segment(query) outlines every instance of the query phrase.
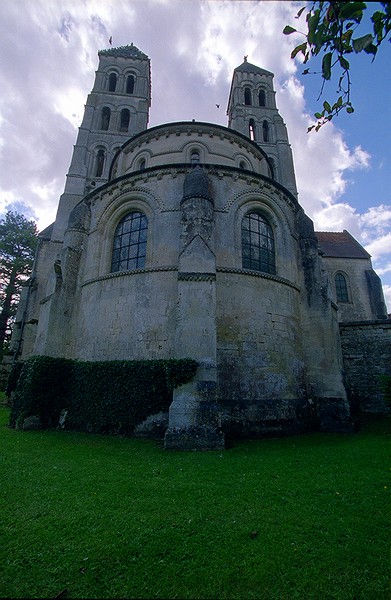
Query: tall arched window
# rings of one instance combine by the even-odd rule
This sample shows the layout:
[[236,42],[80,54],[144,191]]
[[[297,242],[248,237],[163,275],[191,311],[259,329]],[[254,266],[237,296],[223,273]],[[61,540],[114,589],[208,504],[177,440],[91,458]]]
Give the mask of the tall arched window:
[[335,282],[337,301],[340,302],[347,302],[349,301],[347,281],[345,276],[341,273],[337,273],[335,276]]
[[269,221],[261,214],[257,212],[251,212],[244,217],[242,223],[242,264],[243,268],[272,274],[276,274],[275,257],[275,245],[273,231]]
[[244,90],[244,104],[248,106],[249,106],[252,104],[251,97],[251,90],[249,87],[245,87]]
[[116,73],[111,73],[109,77],[109,88],[108,88],[110,92],[115,92],[116,90],[117,82],[118,78]]
[[105,160],[105,151],[103,148],[99,148],[96,157],[95,171],[95,175],[96,177],[100,177],[102,176]]
[[256,138],[256,134],[255,123],[254,119],[251,118],[249,121],[249,136],[252,141],[254,141]]
[[262,124],[263,137],[263,141],[265,142],[269,142],[270,141],[269,124],[267,120],[264,120]]
[[135,211],[129,213],[121,220],[117,226],[114,234],[111,272],[115,272],[131,270],[142,268],[145,266],[146,250],[148,223],[147,217],[141,212]]
[[103,107],[101,114],[101,126],[100,128],[105,131],[107,131],[109,127],[111,112],[109,107]]
[[133,94],[134,92],[135,81],[135,77],[132,75],[128,75],[126,83],[126,93],[129,94]]
[[262,89],[260,90],[259,91],[258,98],[259,102],[259,106],[261,107],[265,107],[266,105],[266,94],[264,90]]
[[127,132],[129,127],[130,117],[130,111],[127,109],[123,109],[121,110],[120,121],[120,131],[123,132]]

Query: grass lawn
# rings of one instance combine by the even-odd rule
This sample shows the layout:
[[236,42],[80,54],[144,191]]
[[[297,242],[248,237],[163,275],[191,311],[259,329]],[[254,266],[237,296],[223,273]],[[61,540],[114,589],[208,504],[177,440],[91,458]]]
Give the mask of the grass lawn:
[[0,439],[1,495],[0,598],[52,598],[63,592],[63,598],[212,599],[302,599],[380,600],[389,598],[390,540],[388,463],[389,455],[389,424],[384,417],[366,425],[359,434],[320,434],[240,442],[227,451],[187,452],[165,451],[154,442],[57,431],[23,432],[7,428],[8,410],[1,407]]

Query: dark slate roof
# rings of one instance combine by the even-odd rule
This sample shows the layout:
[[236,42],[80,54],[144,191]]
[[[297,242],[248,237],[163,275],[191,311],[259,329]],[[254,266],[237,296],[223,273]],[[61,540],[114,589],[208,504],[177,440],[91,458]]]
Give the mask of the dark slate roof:
[[245,60],[242,64],[235,68],[235,71],[251,73],[263,74],[270,75],[274,76],[274,74],[269,71],[268,71],[250,63]]
[[131,45],[124,46],[111,48],[99,51],[98,54],[100,56],[110,56],[126,58],[139,58],[144,59],[149,57],[142,52],[135,46],[131,42]]
[[371,256],[347,230],[343,230],[343,232],[314,232],[318,240],[319,246],[325,257],[352,258],[356,258],[367,259]]

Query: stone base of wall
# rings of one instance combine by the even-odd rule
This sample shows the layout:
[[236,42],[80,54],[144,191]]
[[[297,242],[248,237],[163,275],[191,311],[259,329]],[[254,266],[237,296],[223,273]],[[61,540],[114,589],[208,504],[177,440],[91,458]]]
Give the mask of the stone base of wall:
[[265,437],[275,437],[321,431],[328,432],[349,433],[355,430],[348,402],[341,398],[321,398],[297,399],[281,400],[264,400],[256,404],[247,404],[243,401],[241,405],[223,409],[221,416],[222,429],[228,439],[255,439]]
[[340,323],[341,342],[344,366],[345,384],[353,412],[384,413],[390,412],[391,406],[387,403],[384,386],[384,377],[391,377],[391,319],[381,321],[369,321],[345,323]]

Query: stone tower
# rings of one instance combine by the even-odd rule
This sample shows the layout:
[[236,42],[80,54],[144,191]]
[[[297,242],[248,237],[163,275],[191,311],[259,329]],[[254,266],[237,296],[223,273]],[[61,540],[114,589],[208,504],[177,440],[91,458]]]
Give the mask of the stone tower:
[[150,60],[147,55],[132,45],[103,50],[98,53],[99,63],[92,91],[87,98],[84,115],[77,137],[63,195],[61,196],[52,239],[62,241],[70,212],[85,195],[108,181],[110,164],[116,152],[127,139],[147,128],[151,98]]
[[288,138],[287,129],[283,120],[278,111],[275,100],[275,92],[273,86],[274,74],[248,62],[246,56],[244,62],[234,70],[227,110],[228,118],[228,126],[249,137],[259,145],[266,153],[269,158],[272,171],[272,177],[287,188],[290,192],[297,196],[297,192],[292,154]]

